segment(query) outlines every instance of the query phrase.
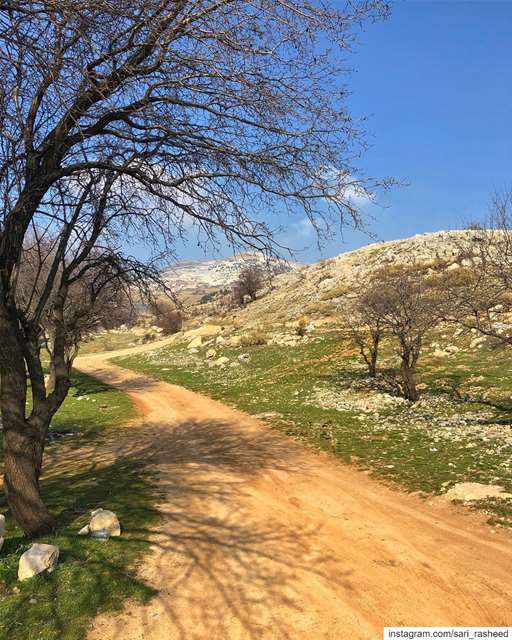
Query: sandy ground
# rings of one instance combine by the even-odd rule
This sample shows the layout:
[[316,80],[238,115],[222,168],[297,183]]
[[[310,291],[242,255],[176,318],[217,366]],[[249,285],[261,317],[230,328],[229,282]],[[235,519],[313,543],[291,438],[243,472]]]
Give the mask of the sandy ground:
[[417,497],[394,491],[325,455],[315,453],[274,432],[247,415],[182,388],[156,381],[112,365],[98,355],[77,360],[77,367],[129,393],[141,411],[141,422],[118,447],[130,446],[152,459],[161,477],[163,523],[152,535],[152,551],[140,569],[140,576],[160,592],[146,607],[130,602],[120,614],[98,617],[88,640],[250,640],[262,639],[329,640],[381,639],[383,626],[512,625],[512,538],[508,532],[494,532],[478,518],[444,504],[428,505]]

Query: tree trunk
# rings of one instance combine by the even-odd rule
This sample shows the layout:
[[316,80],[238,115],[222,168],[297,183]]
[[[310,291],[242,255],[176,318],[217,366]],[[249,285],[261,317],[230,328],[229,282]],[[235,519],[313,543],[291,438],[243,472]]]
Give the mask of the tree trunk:
[[4,488],[9,506],[16,521],[26,534],[32,536],[53,530],[54,523],[40,496],[39,481],[46,430],[43,423],[30,422],[26,419],[25,412],[27,388],[26,369],[19,328],[10,311],[0,296],[0,377],[0,404],[2,417],[4,456]]
[[28,536],[34,536],[50,532],[54,527],[54,521],[44,504],[40,495],[39,480],[42,464],[43,446],[38,433],[35,433],[26,420],[14,422],[11,418],[4,419],[4,470],[6,495],[10,509],[15,520]]
[[369,377],[374,378],[376,377],[377,371],[377,361],[378,355],[377,351],[372,351],[368,364],[368,367]]
[[419,396],[416,386],[415,375],[415,369],[407,363],[402,363],[401,370],[404,394],[404,396],[406,399],[414,402],[418,400]]

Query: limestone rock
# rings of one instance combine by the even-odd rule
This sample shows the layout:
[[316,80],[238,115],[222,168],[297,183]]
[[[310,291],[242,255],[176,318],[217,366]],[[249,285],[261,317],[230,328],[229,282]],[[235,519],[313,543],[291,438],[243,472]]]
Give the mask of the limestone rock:
[[449,491],[444,494],[444,498],[451,501],[455,501],[456,500],[466,502],[481,500],[489,498],[512,499],[512,493],[505,493],[503,487],[496,485],[487,485],[479,483],[469,482],[456,483]]
[[194,338],[188,343],[188,349],[194,349],[199,347],[202,346],[202,336],[198,336]]
[[215,357],[217,352],[216,351],[215,349],[211,348],[209,349],[208,349],[206,353],[206,357],[207,359],[211,359]]
[[216,336],[222,331],[222,327],[219,325],[215,325],[205,324],[197,328],[189,330],[184,333],[184,337],[187,339],[199,337],[211,337]]
[[223,366],[229,363],[229,358],[225,356],[220,356],[215,362],[216,365],[219,366]]
[[53,545],[37,543],[31,546],[21,557],[19,561],[18,574],[18,579],[22,581],[32,577],[45,571],[52,572],[57,563],[59,556],[59,548]]
[[102,509],[98,509],[91,512],[91,520],[89,526],[91,537],[96,538],[102,538],[106,539],[112,537],[116,537],[120,536],[121,532],[120,524],[116,514],[111,511]]

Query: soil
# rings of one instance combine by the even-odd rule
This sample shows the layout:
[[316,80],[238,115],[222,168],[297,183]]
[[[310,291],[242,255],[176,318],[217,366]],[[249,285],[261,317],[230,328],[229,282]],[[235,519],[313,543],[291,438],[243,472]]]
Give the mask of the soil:
[[[510,532],[494,530],[474,515],[452,505],[427,502],[388,487],[322,453],[311,451],[248,415],[180,387],[153,380],[109,363],[103,354],[78,359],[76,367],[130,393],[140,412],[140,422],[131,426],[118,444],[120,455],[128,448],[146,456],[160,473],[162,522],[151,535],[152,550],[139,569],[140,575],[159,592],[148,605],[129,603],[119,614],[97,617],[88,640],[257,640],[381,639],[383,626],[512,626],[512,549]],[[138,352],[155,346],[147,345],[122,352]]]

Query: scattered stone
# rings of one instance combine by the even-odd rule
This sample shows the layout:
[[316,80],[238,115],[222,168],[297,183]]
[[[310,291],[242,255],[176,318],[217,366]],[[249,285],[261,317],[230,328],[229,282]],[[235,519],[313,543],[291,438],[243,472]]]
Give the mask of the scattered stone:
[[225,356],[220,356],[215,362],[216,365],[219,366],[223,366],[229,363],[229,358]]
[[208,349],[206,353],[206,357],[207,359],[211,359],[215,357],[217,352],[216,351],[215,349],[211,348],[209,349]]
[[188,343],[188,349],[194,349],[199,347],[202,346],[202,336],[198,336],[194,338]]
[[107,539],[111,537],[116,537],[120,536],[121,532],[120,524],[116,514],[111,511],[102,509],[101,508],[91,512],[91,520],[89,526],[89,530],[91,537],[96,538]]
[[451,501],[461,501],[466,502],[482,500],[489,498],[512,499],[512,494],[504,492],[504,487],[497,485],[487,485],[479,483],[465,482],[455,484],[449,491],[444,494],[444,498]]
[[447,345],[449,346],[445,347],[445,352],[452,354],[459,352],[461,350],[455,345]]
[[261,412],[263,413],[254,414],[254,418],[262,420],[270,420],[276,418],[282,418],[283,416],[284,415],[278,412]]
[[486,338],[485,336],[481,336],[474,339],[470,342],[469,348],[472,350],[481,346],[482,346],[484,342],[485,344]]
[[53,545],[36,543],[22,555],[19,561],[18,574],[18,579],[21,581],[28,579],[45,571],[52,572],[58,561],[59,555],[59,548]]
[[243,361],[247,361],[250,359],[250,355],[247,353],[243,353],[238,356],[238,360]]

